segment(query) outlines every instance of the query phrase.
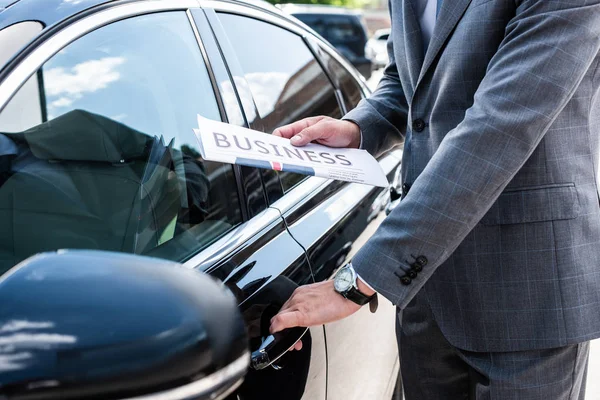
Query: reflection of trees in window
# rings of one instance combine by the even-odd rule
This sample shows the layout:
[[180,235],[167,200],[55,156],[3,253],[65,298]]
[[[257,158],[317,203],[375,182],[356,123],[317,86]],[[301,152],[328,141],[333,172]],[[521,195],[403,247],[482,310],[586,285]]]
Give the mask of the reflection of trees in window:
[[313,59],[288,79],[275,103],[273,112],[263,117],[264,129],[269,132],[282,125],[290,123],[308,116],[321,115],[325,115],[339,118],[341,115],[337,101],[328,78],[326,77],[317,61]]
[[362,98],[362,92],[359,85],[356,81],[343,65],[325,51],[320,50],[320,54],[332,75],[334,80],[341,91],[347,111],[349,111],[356,107]]

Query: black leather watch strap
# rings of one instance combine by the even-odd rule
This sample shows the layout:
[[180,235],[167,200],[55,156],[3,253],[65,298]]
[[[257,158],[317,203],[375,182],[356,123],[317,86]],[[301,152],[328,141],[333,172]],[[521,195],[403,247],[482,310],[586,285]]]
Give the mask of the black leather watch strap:
[[353,287],[346,292],[342,295],[346,298],[361,306],[370,303],[373,298],[376,294],[372,296],[367,296],[355,288]]

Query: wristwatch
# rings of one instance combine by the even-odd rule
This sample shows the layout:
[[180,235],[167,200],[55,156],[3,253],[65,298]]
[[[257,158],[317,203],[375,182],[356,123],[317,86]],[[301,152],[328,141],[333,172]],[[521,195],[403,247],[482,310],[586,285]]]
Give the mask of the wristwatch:
[[333,279],[335,291],[347,299],[361,306],[366,304],[370,304],[371,312],[375,312],[377,305],[377,292],[371,296],[368,296],[358,290],[357,281],[357,275],[350,262],[338,270]]

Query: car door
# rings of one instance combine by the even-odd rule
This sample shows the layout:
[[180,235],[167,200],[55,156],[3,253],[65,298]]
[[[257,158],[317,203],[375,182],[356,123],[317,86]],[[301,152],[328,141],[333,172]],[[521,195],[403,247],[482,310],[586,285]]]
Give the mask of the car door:
[[[218,4],[206,11],[229,64],[235,72],[237,85],[249,89],[248,111],[255,128],[270,133],[274,128],[301,118],[318,115],[337,117],[357,104],[366,92],[339,59],[319,47],[318,43],[293,26],[280,19],[234,6]],[[269,204],[283,213],[292,236],[306,249],[317,281],[329,279],[337,268],[349,259],[372,233],[381,220],[390,198],[389,191],[356,184],[352,185],[295,175],[279,174],[283,195],[268,193]],[[398,367],[397,347],[394,332],[395,309],[383,299],[378,313],[372,317],[364,310],[354,317],[326,327],[328,354],[328,398],[336,399],[349,398],[391,398]],[[395,152],[380,162],[392,180],[400,163],[399,153]],[[375,376],[374,380],[364,383],[364,376]],[[354,383],[363,380],[360,387]]]
[[[338,268],[351,260],[353,256],[371,236],[397,200],[399,174],[402,155],[400,150],[394,150],[378,159],[391,184],[389,189],[374,188],[365,185],[334,182],[320,182],[316,179],[311,178],[283,199],[272,205],[281,211],[293,236],[306,249],[317,281],[330,278]],[[400,397],[399,362],[395,333],[396,310],[390,302],[379,295],[379,309],[372,315],[366,306],[348,319],[325,325],[328,348],[328,399],[391,399],[393,394]],[[313,48],[341,93],[345,112],[352,110],[369,91],[353,74],[350,67],[325,44],[311,41]],[[351,382],[362,382],[358,386]]]
[[[32,254],[66,248],[94,249],[127,252],[177,261],[218,278],[236,295],[248,329],[251,352],[264,348],[242,386],[230,398],[235,399],[324,399],[326,395],[326,358],[323,326],[303,332],[304,350],[286,354],[285,349],[265,347],[269,320],[298,285],[314,282],[304,250],[291,236],[279,211],[268,207],[262,177],[258,171],[202,160],[194,133],[197,113],[207,118],[245,125],[238,96],[226,97],[233,85],[207,22],[191,15],[198,2],[183,0],[158,0],[103,6],[65,25],[50,38],[43,38],[0,84],[0,111],[0,268],[2,273]],[[293,332],[276,339],[276,343],[299,339],[301,333]],[[5,112],[16,109],[35,110],[18,114]]]

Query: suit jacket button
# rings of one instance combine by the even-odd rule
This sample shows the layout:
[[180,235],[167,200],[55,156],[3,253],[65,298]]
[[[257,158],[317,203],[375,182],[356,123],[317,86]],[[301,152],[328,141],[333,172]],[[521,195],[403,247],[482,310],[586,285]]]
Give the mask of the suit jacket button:
[[407,275],[409,278],[414,279],[417,277],[417,272],[414,270],[412,269],[408,271],[406,275]]
[[419,256],[418,258],[417,256],[416,263],[418,264],[422,267],[426,266],[428,263],[428,261],[426,257],[424,256]]
[[400,278],[401,283],[404,285],[408,285],[410,284],[412,280],[407,276],[405,275]]
[[412,266],[411,270],[412,270],[418,273],[422,271],[423,267],[419,264],[418,263],[414,263]]
[[413,130],[417,132],[422,132],[425,128],[426,125],[425,122],[421,119],[420,118],[413,121]]
[[405,196],[406,196],[409,191],[410,187],[410,185],[406,183],[405,182],[402,186],[402,195]]

